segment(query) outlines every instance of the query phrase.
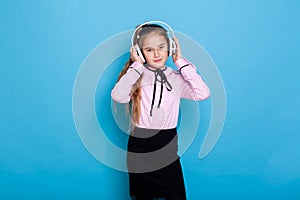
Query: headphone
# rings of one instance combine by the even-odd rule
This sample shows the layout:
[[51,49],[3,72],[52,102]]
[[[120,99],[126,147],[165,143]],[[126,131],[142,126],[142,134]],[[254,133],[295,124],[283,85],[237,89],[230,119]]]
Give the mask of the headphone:
[[[173,39],[175,36],[173,29],[166,23],[161,21],[149,21],[144,23],[143,23],[136,27],[132,35],[131,40],[131,45],[136,49],[137,53],[140,57],[142,59],[143,63],[146,63],[146,60],[143,55],[141,48],[139,47],[137,43],[135,45],[134,42],[134,38],[137,32],[142,30],[142,28],[148,26],[146,25],[151,25],[149,26],[150,28],[152,24],[153,26],[153,27],[157,27],[162,28],[167,31],[167,36],[169,40],[169,46],[168,51],[169,49],[169,55],[167,56],[170,56],[176,52],[176,44]],[[168,27],[169,31],[166,30],[163,26]],[[138,40],[140,36],[138,35],[136,36],[137,40]],[[154,26],[155,24],[157,26]],[[160,25],[158,24],[162,24]]]

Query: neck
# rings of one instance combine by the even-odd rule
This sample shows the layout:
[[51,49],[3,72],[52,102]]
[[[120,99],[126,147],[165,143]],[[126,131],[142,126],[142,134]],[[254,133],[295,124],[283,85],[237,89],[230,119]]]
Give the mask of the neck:
[[167,67],[165,65],[160,68],[156,68],[150,67],[150,66],[146,64],[145,67],[149,70],[154,72],[155,71],[159,71],[159,70],[163,71],[166,70]]

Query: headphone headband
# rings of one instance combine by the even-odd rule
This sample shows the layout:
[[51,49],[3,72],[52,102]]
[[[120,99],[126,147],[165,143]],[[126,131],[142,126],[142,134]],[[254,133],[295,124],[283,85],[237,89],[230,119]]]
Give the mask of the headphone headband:
[[[173,29],[166,23],[162,21],[150,21],[140,24],[137,28],[136,27],[132,35],[131,40],[131,45],[134,46],[134,37],[136,33],[139,29],[145,25],[150,24],[161,24],[165,26],[169,29],[173,39],[175,36]],[[168,30],[167,32],[169,32]]]

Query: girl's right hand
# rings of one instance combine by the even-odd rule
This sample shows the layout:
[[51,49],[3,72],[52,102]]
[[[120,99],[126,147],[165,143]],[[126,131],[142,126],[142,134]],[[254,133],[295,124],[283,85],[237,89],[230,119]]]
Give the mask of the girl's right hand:
[[136,49],[133,47],[131,47],[130,50],[130,59],[134,62],[138,62],[142,64],[143,64],[143,62],[139,55],[137,53]]

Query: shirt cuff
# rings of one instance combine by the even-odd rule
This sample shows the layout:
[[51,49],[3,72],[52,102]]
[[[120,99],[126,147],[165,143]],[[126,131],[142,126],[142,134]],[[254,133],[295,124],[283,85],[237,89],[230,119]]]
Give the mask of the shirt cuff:
[[175,64],[177,67],[179,69],[185,65],[189,65],[190,63],[184,58],[179,58],[175,63]]
[[135,71],[141,75],[142,75],[145,69],[145,68],[141,63],[136,61],[137,62],[135,62],[129,67],[131,68],[135,70]]

